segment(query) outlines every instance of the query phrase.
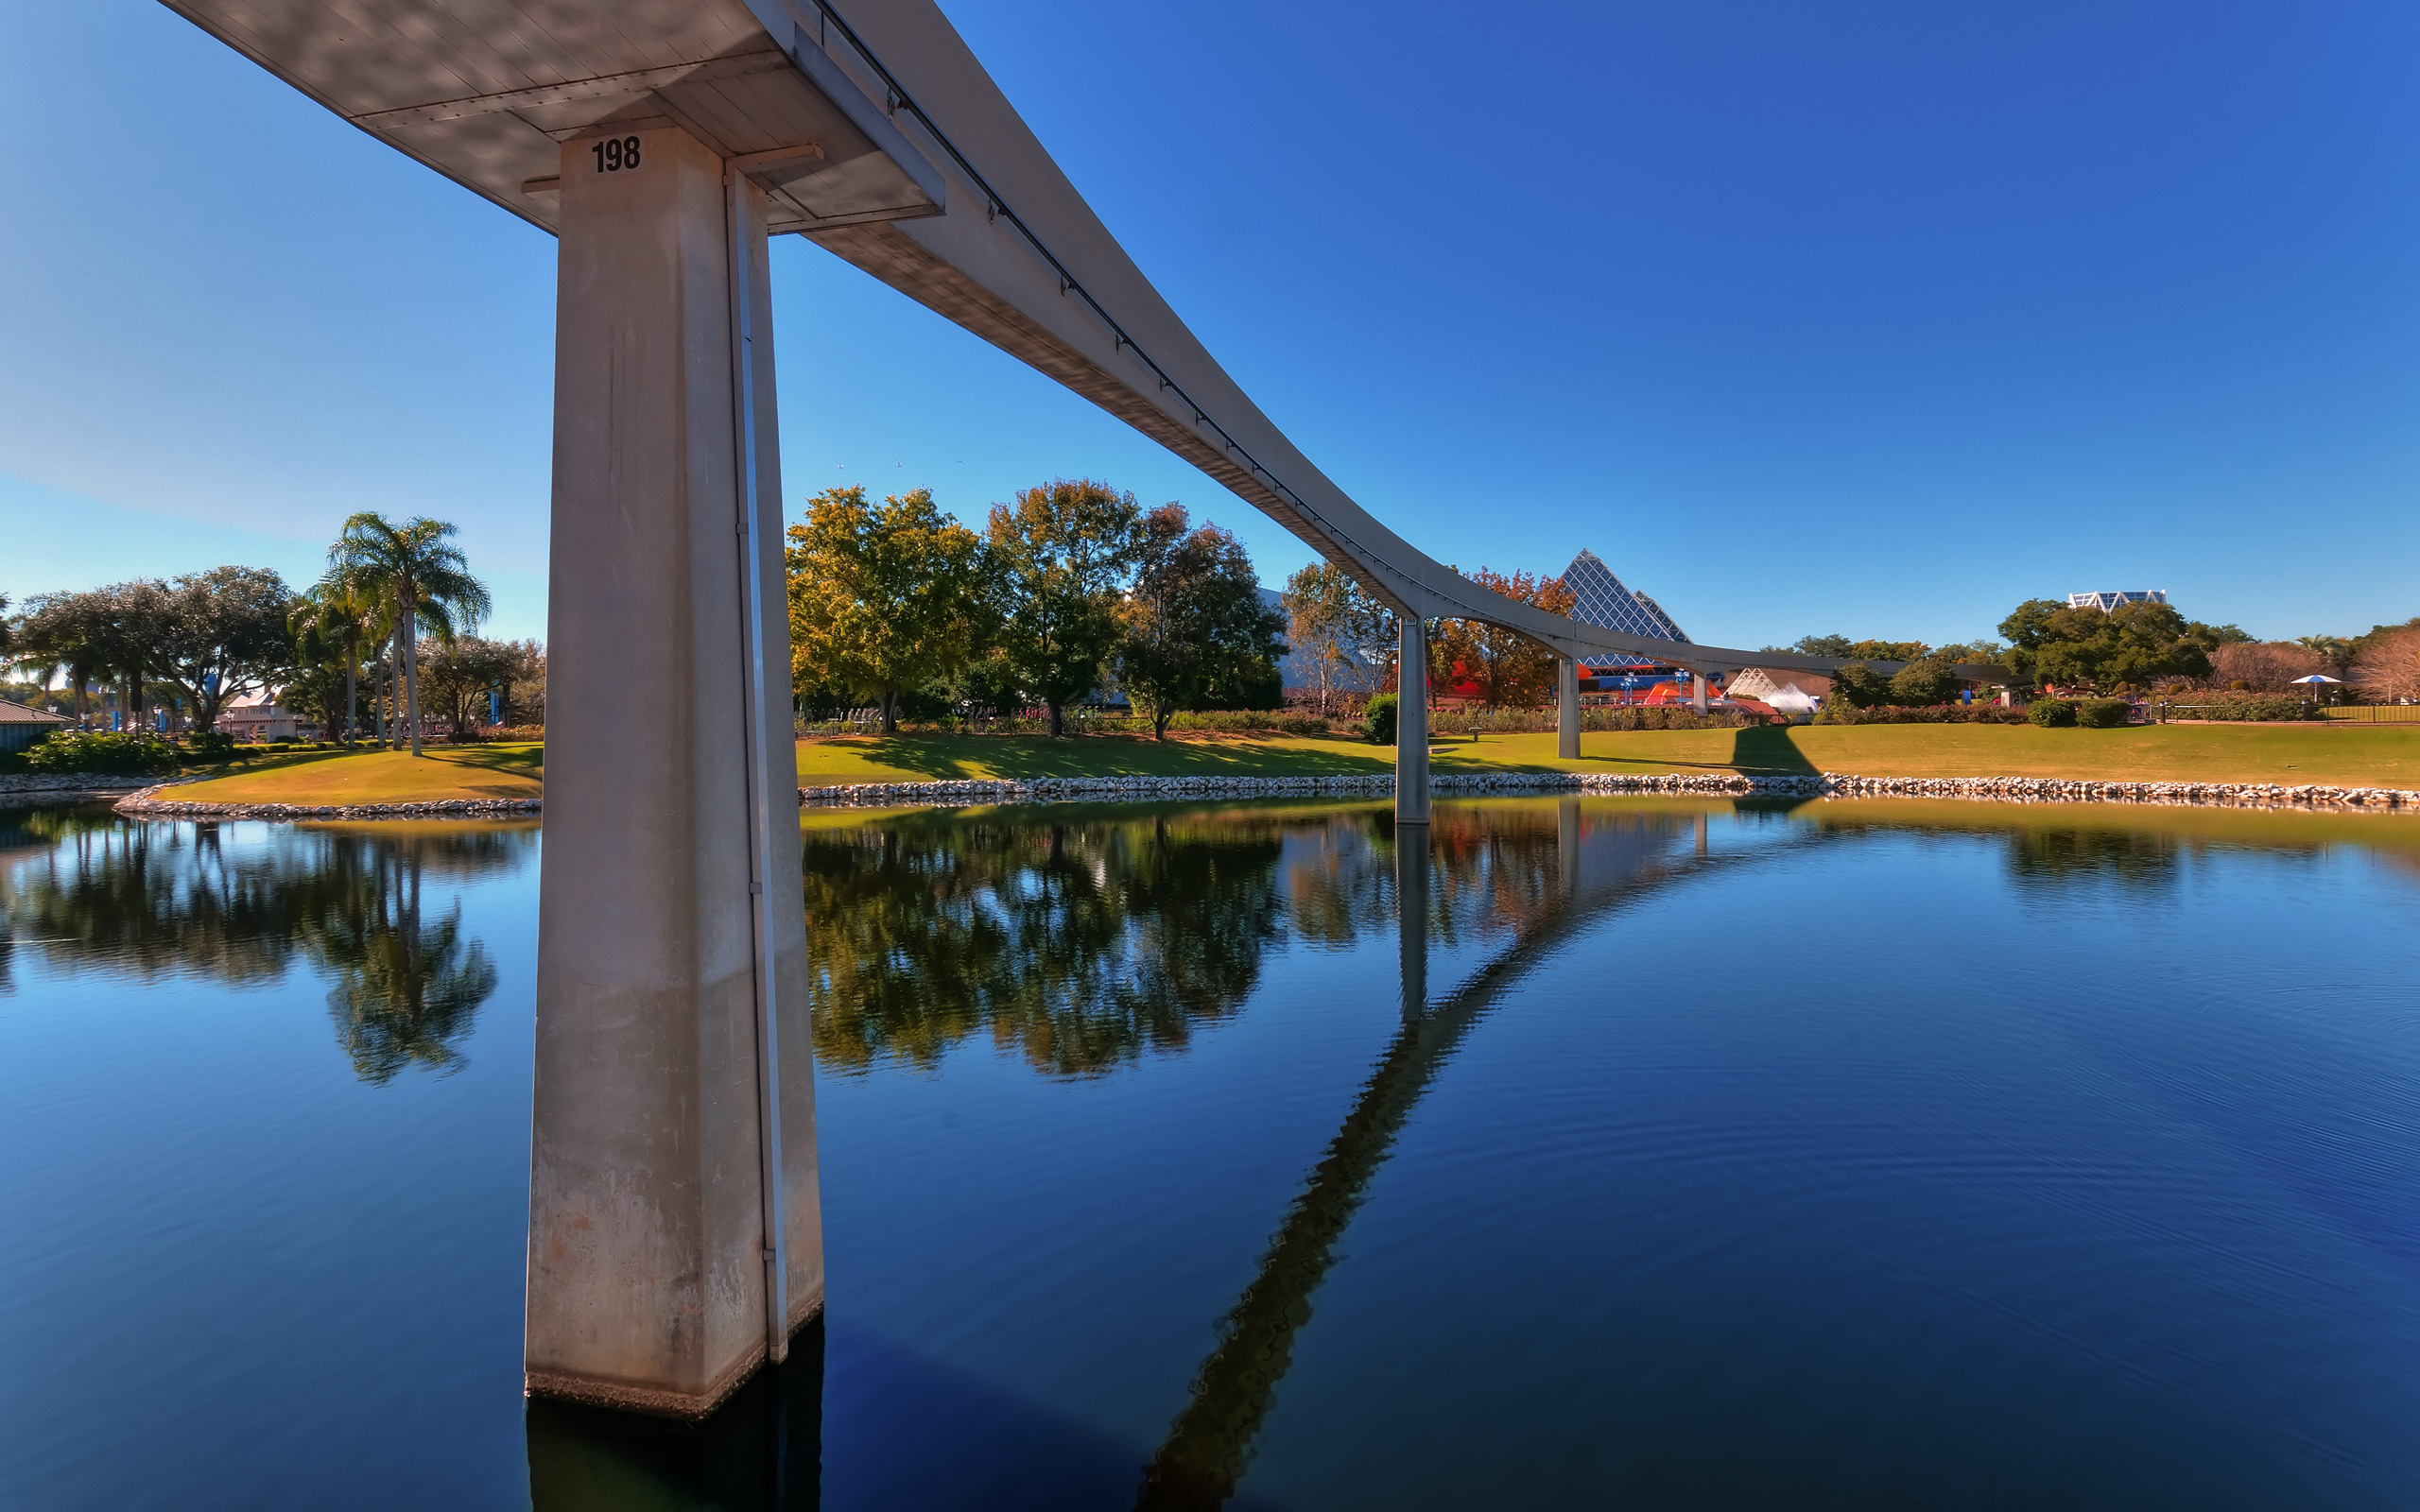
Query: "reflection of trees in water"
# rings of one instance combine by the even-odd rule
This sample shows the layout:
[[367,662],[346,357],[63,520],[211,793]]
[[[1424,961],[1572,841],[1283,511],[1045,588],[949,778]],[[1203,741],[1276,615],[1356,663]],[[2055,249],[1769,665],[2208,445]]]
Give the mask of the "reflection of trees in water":
[[333,980],[328,1003],[341,1042],[362,1078],[382,1083],[411,1063],[450,1070],[462,1062],[456,1047],[498,979],[482,945],[463,936],[458,902],[440,920],[424,919],[420,895],[424,873],[462,879],[523,864],[535,841],[535,829],[493,827],[393,832],[272,827],[230,845],[226,826],[181,822],[139,823],[89,809],[47,811],[19,824],[45,848],[0,871],[0,925],[61,974],[92,971],[148,981],[191,974],[241,987],[276,981],[299,956]]
[[[2096,881],[2112,883],[2129,891],[2158,894],[2175,886],[2181,858],[2204,848],[2202,842],[2147,827],[2129,827],[2120,822],[2048,822],[2031,816],[2002,817],[1986,814],[1963,822],[1930,812],[1905,819],[1824,812],[1819,804],[1807,809],[1838,841],[1897,842],[1912,837],[1927,840],[1985,840],[2002,843],[2010,877],[2021,885],[2038,889],[2058,889]],[[2304,849],[2290,843],[2278,849]]]
[[2150,831],[2079,826],[2071,829],[2027,829],[2010,836],[2008,861],[2012,876],[2021,884],[2070,885],[2088,880],[2113,882],[2131,891],[2158,892],[2173,887],[2182,847],[2176,837]]
[[[1485,807],[1459,804],[1436,811],[1431,827],[1431,881],[1426,899],[1427,939],[1442,946],[1503,938],[1552,905],[1560,894],[1560,834],[1557,810],[1532,803]],[[1397,928],[1397,897],[1393,825],[1380,810],[1295,819],[1285,838],[1284,896],[1288,935],[1297,940],[1340,947]]]
[[981,1030],[1053,1074],[1097,1074],[1145,1052],[1185,1045],[1195,1024],[1232,1013],[1256,984],[1263,950],[1279,936],[1279,906],[1270,880],[1281,847],[1270,826],[1150,820],[978,821],[939,825],[902,820],[843,837],[808,836],[804,857],[808,946],[818,1055],[834,1067],[861,1069],[887,1056],[931,1066],[947,1047]]
[[[1126,819],[1021,815],[888,816],[853,831],[809,833],[804,850],[809,955],[818,1057],[834,1069],[860,1070],[887,1057],[931,1067],[950,1046],[982,1031],[1052,1074],[1101,1074],[1151,1050],[1183,1048],[1196,1025],[1234,1013],[1257,983],[1263,954],[1283,938],[1336,948],[1397,929],[1393,824],[1381,807],[1236,811]],[[1441,946],[1509,938],[1552,909],[1562,893],[1558,809],[1548,803],[1441,810],[1433,829],[1426,936]],[[1674,823],[1667,816],[1650,824],[1659,837]]]
[[382,1085],[413,1062],[442,1073],[457,1070],[464,1063],[454,1042],[469,1034],[476,1010],[497,986],[497,974],[480,942],[462,938],[458,901],[442,919],[424,921],[421,907],[422,867],[408,851],[365,845],[346,854],[349,876],[344,906],[320,910],[303,921],[303,931],[316,964],[335,978],[328,998],[331,1019],[358,1076]]

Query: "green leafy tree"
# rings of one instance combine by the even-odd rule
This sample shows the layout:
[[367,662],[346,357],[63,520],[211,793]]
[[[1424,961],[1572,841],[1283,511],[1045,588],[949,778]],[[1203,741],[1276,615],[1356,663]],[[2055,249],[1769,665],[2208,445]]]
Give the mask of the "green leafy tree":
[[1960,690],[1961,681],[1951,669],[1954,663],[1943,658],[1933,657],[1912,662],[1888,679],[1890,702],[1908,707],[1931,706],[1950,701]]
[[879,701],[884,732],[895,732],[902,694],[946,677],[966,663],[992,636],[997,620],[993,567],[980,537],[944,515],[925,489],[870,505],[862,487],[827,489],[809,502],[806,522],[789,527],[786,558],[794,679],[802,688],[835,683]]
[[1868,708],[1887,705],[1894,702],[1891,679],[1875,670],[1862,661],[1851,661],[1841,665],[1831,673],[1830,701],[1857,708]]
[[147,707],[150,675],[160,662],[160,648],[169,629],[168,594],[164,585],[156,580],[137,579],[95,591],[92,621],[102,667],[125,691],[129,724],[141,724]]
[[2092,606],[2074,607],[2038,598],[2019,606],[1999,627],[2012,644],[2004,662],[2020,678],[2031,683],[2111,690],[2121,684],[2143,688],[2167,679],[2207,677],[2211,669],[2210,652],[2219,643],[2211,627],[2188,621],[2171,605],[2150,602],[2128,603],[2107,613]]
[[1140,509],[1133,496],[1092,480],[1062,480],[1019,491],[1013,506],[994,506],[991,511],[987,541],[999,575],[1004,619],[1000,643],[1015,682],[1046,707],[1051,736],[1062,735],[1063,706],[1080,701],[1098,686],[1119,634],[1122,588],[1138,561],[1143,543]]
[[1932,654],[1932,648],[1921,642],[1894,642],[1870,639],[1856,640],[1844,635],[1806,635],[1789,646],[1766,646],[1765,650],[1818,657],[1851,658],[1871,662],[1915,662]]
[[495,641],[461,634],[449,643],[428,642],[421,647],[424,682],[434,706],[442,712],[457,734],[483,722],[491,689],[508,688],[529,674],[536,643]]
[[300,679],[311,692],[319,692],[319,674],[340,668],[342,687],[341,703],[320,699],[328,730],[341,729],[347,743],[356,738],[358,720],[358,677],[367,652],[390,638],[392,627],[385,622],[380,607],[363,586],[334,568],[302,596],[289,618],[288,628],[295,640],[297,662],[309,675]]
[[268,569],[225,566],[177,577],[168,584],[162,617],[163,634],[155,648],[161,676],[180,690],[192,707],[196,728],[210,730],[225,704],[239,694],[261,690],[294,670],[294,646],[288,627],[298,600],[278,574]]
[[57,592],[33,596],[18,620],[13,659],[18,667],[39,672],[45,688],[54,674],[63,675],[75,696],[76,716],[79,723],[88,718],[91,685],[108,675],[107,606],[102,593]]
[[458,529],[450,524],[418,516],[398,526],[372,511],[350,515],[330,551],[330,566],[377,606],[392,627],[391,638],[402,661],[405,716],[412,755],[422,755],[417,662],[419,637],[424,628],[441,643],[473,629],[493,609],[488,590],[469,573],[466,556],[452,542]]
[[1168,722],[1178,711],[1207,708],[1219,690],[1250,684],[1284,654],[1282,617],[1263,605],[1249,557],[1231,534],[1207,522],[1196,530],[1183,506],[1171,503],[1150,511],[1144,521],[1145,542],[1135,584],[1126,605],[1118,657],[1119,676],[1129,696],[1152,718],[1155,738],[1164,740]]

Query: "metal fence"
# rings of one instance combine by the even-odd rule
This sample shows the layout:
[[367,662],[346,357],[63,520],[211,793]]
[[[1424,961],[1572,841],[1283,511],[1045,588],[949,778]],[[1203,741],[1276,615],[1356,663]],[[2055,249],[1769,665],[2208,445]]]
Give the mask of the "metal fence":
[[2360,705],[2330,708],[2322,711],[2328,721],[2395,724],[2420,724],[2420,704]]

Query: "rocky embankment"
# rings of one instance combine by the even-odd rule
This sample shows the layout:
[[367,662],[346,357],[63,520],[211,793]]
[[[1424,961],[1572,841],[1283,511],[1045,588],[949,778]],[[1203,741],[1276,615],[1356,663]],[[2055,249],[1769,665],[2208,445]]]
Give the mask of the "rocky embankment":
[[[2196,782],[2118,782],[2003,777],[1970,779],[1873,778],[1837,773],[1783,776],[1690,775],[1648,776],[1601,773],[1458,773],[1432,776],[1431,790],[1440,797],[1489,794],[1671,794],[1839,798],[1882,796],[1941,797],[2008,801],[2156,803],[2248,808],[2420,808],[2420,791],[2381,788]],[[1160,801],[1199,798],[1351,797],[1392,795],[1392,774],[1318,778],[1106,778],[962,780],[802,788],[802,804],[820,807],[952,806],[960,804],[1088,801]]]
[[[1432,792],[1442,798],[1494,795],[1623,794],[1819,798],[1922,797],[2032,803],[2129,803],[2305,811],[2388,809],[2420,813],[2420,790],[2308,784],[2106,782],[2026,778],[1876,778],[1840,773],[1773,776],[1508,773],[1443,773],[1432,777]],[[1315,777],[1157,777],[976,779],[807,787],[798,790],[802,807],[885,808],[1019,803],[1162,801],[1219,799],[1383,798],[1394,792],[1392,773]],[[517,817],[540,813],[541,799],[477,799],[361,805],[233,804],[182,801],[166,795],[177,785],[140,779],[0,776],[0,801],[48,802],[104,797],[147,783],[114,804],[119,813],[137,817],[291,820]]]
[[94,800],[118,796],[130,789],[138,789],[157,784],[156,777],[93,774],[0,773],[0,807]]
[[239,804],[183,801],[162,796],[178,784],[159,783],[130,795],[113,805],[117,813],[134,817],[158,818],[296,820],[434,818],[498,818],[532,816],[541,812],[541,799],[464,799],[421,802],[346,805],[312,805],[279,803]]

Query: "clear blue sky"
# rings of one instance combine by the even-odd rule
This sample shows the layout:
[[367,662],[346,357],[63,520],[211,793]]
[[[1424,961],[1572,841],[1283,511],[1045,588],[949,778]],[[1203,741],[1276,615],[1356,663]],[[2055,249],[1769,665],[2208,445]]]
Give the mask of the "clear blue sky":
[[[1462,565],[1554,570],[1587,544],[1705,641],[1752,646],[1827,630],[1940,643],[1986,634],[2018,599],[2092,588],[2168,587],[2187,613],[2271,635],[2351,631],[2420,613],[2420,13],[2410,4],[1391,4],[1253,0],[1216,7],[1048,0],[954,0],[949,13],[1080,187],[1231,372],[1330,474],[1414,541]],[[362,507],[455,519],[497,597],[496,634],[543,635],[554,249],[551,240],[341,124],[149,0],[0,1],[0,49],[19,85],[0,199],[0,593],[246,561],[308,579],[339,517]],[[786,507],[830,483],[927,487],[963,517],[1052,474],[1093,474],[1235,528],[1272,585],[1309,555],[1240,501],[1053,385],[819,250],[790,238],[774,254]]]

